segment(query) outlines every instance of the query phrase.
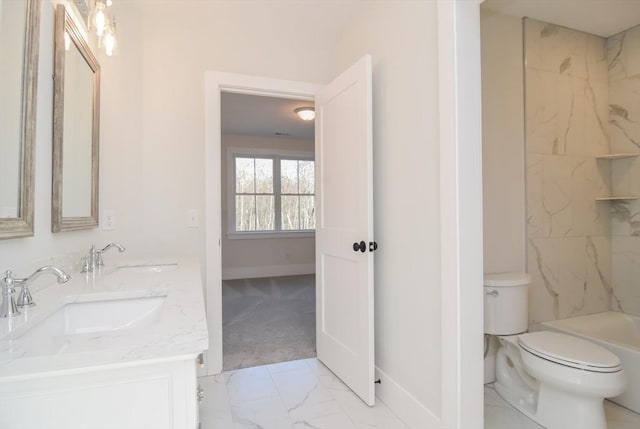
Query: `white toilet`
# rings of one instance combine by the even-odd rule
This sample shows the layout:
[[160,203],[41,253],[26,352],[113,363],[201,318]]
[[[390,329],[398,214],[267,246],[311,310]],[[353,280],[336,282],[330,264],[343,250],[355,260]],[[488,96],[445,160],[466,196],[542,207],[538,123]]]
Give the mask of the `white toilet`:
[[626,377],[619,358],[609,351],[591,342],[572,336],[546,331],[527,333],[528,315],[527,289],[530,282],[530,275],[521,273],[503,273],[484,276],[484,333],[498,336],[500,343],[496,359],[496,377],[495,388],[502,398],[547,429],[607,429],[602,400],[621,394],[626,386]]

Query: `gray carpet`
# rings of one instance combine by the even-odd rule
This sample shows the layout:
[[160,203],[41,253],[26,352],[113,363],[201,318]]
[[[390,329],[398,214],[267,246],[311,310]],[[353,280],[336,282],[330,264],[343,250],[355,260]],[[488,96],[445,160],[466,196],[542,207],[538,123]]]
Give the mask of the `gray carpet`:
[[230,370],[306,358],[316,357],[315,340],[315,275],[222,281],[223,317],[223,370]]

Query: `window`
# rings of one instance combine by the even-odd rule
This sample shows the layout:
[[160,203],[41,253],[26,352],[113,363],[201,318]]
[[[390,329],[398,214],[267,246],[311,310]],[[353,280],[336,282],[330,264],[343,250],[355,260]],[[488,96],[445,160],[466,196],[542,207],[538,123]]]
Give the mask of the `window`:
[[229,201],[231,210],[229,212],[230,232],[244,233],[251,232],[290,232],[311,231],[315,229],[314,160],[310,157],[275,154],[262,155],[239,153],[233,153],[231,157],[230,180],[233,184],[233,200]]

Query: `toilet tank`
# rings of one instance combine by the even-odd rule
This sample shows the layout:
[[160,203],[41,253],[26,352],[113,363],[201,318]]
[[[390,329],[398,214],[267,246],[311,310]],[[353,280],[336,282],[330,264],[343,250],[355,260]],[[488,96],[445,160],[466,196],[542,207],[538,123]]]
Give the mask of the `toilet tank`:
[[525,273],[502,273],[498,274],[489,274],[484,276],[484,332],[493,335],[512,335],[528,331],[528,286],[530,282],[530,276]]

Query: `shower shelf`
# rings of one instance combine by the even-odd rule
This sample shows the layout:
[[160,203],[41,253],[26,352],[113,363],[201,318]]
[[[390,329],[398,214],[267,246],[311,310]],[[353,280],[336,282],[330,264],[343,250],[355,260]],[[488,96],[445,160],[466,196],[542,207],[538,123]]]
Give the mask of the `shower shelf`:
[[619,159],[636,157],[640,156],[640,153],[613,153],[609,154],[596,156],[597,159],[603,159],[608,160]]
[[625,195],[623,196],[617,196],[599,197],[594,199],[597,201],[615,201],[632,200],[636,200],[640,199],[640,196],[634,195]]
[[[640,195],[614,195],[610,196],[604,197],[598,197],[594,199],[597,201],[610,201],[612,202],[621,201],[640,200]],[[620,152],[618,153],[613,153],[602,155],[596,156],[597,159],[610,160],[631,158],[640,156],[640,153],[627,153]]]

